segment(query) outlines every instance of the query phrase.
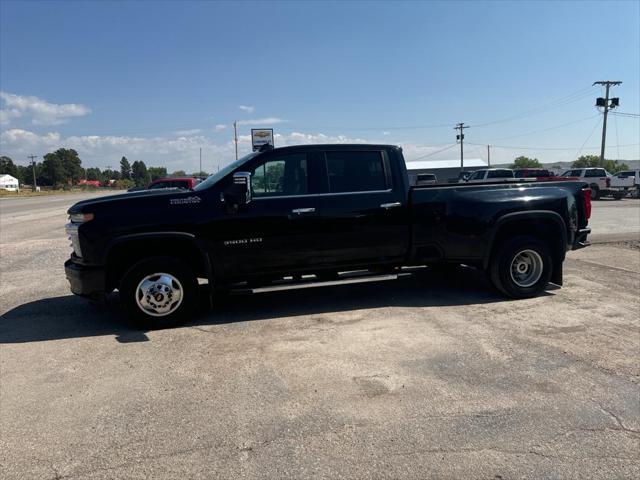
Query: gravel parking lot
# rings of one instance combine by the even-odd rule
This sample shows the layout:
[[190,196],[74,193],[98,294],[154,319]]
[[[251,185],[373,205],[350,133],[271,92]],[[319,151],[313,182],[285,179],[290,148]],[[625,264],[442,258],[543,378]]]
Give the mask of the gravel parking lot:
[[594,246],[567,255],[564,286],[532,300],[509,301],[494,293],[480,273],[464,267],[446,278],[430,272],[396,281],[227,298],[183,328],[151,332],[134,331],[121,322],[116,304],[98,310],[70,294],[62,266],[70,251],[63,231],[66,207],[87,195],[0,200],[0,460],[3,479],[45,478],[460,478],[497,479],[526,478],[636,478],[640,477],[640,201],[635,199],[595,201],[592,222]]

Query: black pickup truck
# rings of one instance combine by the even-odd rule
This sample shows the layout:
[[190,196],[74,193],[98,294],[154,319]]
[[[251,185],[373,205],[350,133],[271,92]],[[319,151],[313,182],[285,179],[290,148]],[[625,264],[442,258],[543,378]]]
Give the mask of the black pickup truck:
[[527,298],[541,293],[549,282],[562,285],[562,266],[566,251],[587,246],[590,194],[587,183],[575,181],[535,183],[463,184],[410,187],[401,147],[385,145],[317,145],[285,147],[248,154],[190,190],[147,190],[79,202],[69,209],[70,223],[66,226],[74,250],[64,267],[74,294],[95,298],[119,288],[120,300],[130,317],[147,328],[158,328],[187,321],[208,283],[208,294],[238,288],[248,289],[309,284],[309,278],[332,285],[345,279],[348,272],[392,275],[404,267],[466,264],[486,271],[496,289],[513,298]]

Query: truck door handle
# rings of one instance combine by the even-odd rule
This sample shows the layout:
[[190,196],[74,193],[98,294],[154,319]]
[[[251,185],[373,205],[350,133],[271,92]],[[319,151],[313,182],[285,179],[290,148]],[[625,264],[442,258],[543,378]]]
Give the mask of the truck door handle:
[[294,214],[298,214],[313,213],[315,212],[315,208],[311,207],[312,208],[300,208],[292,210],[293,215]]
[[382,208],[387,209],[394,208],[402,206],[401,202],[395,202],[391,203],[384,203],[379,206]]

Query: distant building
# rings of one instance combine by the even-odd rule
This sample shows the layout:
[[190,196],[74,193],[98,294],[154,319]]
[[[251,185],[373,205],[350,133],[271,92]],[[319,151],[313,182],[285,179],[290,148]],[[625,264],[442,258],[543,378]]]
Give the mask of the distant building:
[[100,181],[96,180],[88,180],[82,179],[77,182],[78,187],[79,186],[88,186],[99,187],[101,186]]
[[18,179],[10,175],[6,174],[0,174],[0,190],[13,191],[19,191],[19,183]]
[[[454,160],[431,160],[409,161],[406,164],[408,171],[410,184],[414,184],[418,174],[435,174],[439,183],[457,182],[460,171],[460,159]],[[480,169],[488,168],[487,164],[484,160],[476,158],[464,159],[464,171],[470,172]]]

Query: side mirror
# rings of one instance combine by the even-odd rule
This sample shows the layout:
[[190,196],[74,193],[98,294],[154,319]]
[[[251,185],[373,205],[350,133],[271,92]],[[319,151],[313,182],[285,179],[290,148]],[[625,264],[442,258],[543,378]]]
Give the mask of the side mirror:
[[233,183],[229,188],[225,195],[225,200],[227,203],[234,204],[238,206],[244,206],[251,202],[251,174],[248,172],[237,172],[233,174]]

